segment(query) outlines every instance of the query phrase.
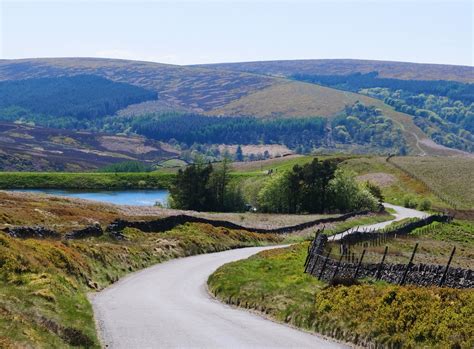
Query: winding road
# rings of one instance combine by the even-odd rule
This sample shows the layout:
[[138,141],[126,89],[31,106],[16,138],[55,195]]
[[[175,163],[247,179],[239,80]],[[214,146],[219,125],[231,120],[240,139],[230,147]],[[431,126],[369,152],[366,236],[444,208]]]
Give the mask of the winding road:
[[270,348],[340,348],[344,346],[266,319],[258,315],[225,305],[209,296],[206,283],[208,276],[220,266],[229,262],[246,258],[263,250],[276,247],[253,247],[177,259],[153,266],[131,275],[92,297],[92,302],[103,345],[109,348]]
[[[266,319],[256,314],[220,303],[209,295],[206,284],[208,276],[223,264],[248,257],[263,250],[279,247],[254,247],[189,257],[168,261],[129,275],[113,285],[91,297],[97,323],[103,345],[108,348],[277,348],[344,348],[344,345]],[[396,220],[414,216],[419,217],[421,212],[386,204],[398,211]]]
[[402,220],[408,218],[423,218],[427,216],[427,213],[413,209],[407,208],[400,206],[384,203],[383,205],[396,211],[392,214],[396,217],[394,219],[378,223],[354,227],[343,232],[338,234],[333,235],[329,240],[334,241],[340,240],[344,236],[349,234],[357,230],[375,230],[382,229],[394,222]]

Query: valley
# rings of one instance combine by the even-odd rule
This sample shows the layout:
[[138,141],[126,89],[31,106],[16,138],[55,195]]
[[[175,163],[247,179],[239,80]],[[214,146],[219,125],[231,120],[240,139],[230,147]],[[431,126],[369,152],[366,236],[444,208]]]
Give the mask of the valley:
[[222,1],[93,1],[3,0],[0,11],[0,349],[192,349],[345,348],[396,349],[474,349],[474,126],[473,5],[471,0],[377,1]]
[[[375,241],[351,245],[349,254],[342,254],[348,247],[338,240],[330,241],[326,258],[347,263],[366,254],[366,263],[378,263],[383,254],[382,239],[390,249],[386,263],[407,263],[414,243],[421,243],[415,261],[443,268],[454,246],[457,250],[448,274],[452,278],[460,267],[468,286],[472,278],[474,199],[471,176],[474,171],[472,148],[470,90],[472,68],[369,61],[294,61],[185,66],[113,59],[79,58],[0,60],[0,159],[0,346],[7,348],[30,347],[87,348],[153,345],[159,341],[175,346],[189,345],[189,336],[197,337],[202,345],[236,343],[246,346],[276,343],[339,345],[433,347],[472,347],[472,290],[455,287],[390,283],[373,277],[322,280],[304,271],[316,234],[341,237],[365,228],[397,229],[427,216],[448,217],[387,240],[383,230]],[[253,311],[267,319],[226,307],[216,300]],[[441,314],[412,311],[433,304]],[[166,334],[177,329],[188,336],[184,340]],[[219,329],[219,336],[208,330],[210,324]],[[409,262],[406,274],[418,272]],[[150,300],[149,295],[161,294],[157,302]],[[421,98],[420,87],[432,97]],[[245,330],[250,322],[256,325],[252,331]],[[206,286],[216,299],[210,301]],[[192,327],[201,320],[204,327]],[[406,217],[401,212],[417,212]]]

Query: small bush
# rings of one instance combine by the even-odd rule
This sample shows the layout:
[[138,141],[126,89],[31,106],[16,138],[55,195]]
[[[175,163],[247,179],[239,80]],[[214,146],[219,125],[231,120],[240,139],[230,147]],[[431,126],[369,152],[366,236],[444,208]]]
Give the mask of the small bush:
[[417,207],[417,203],[414,197],[410,195],[405,195],[403,199],[403,206],[407,208],[415,208]]
[[430,200],[425,198],[426,199],[421,200],[418,205],[418,209],[423,211],[427,211],[431,209],[431,206],[432,204]]

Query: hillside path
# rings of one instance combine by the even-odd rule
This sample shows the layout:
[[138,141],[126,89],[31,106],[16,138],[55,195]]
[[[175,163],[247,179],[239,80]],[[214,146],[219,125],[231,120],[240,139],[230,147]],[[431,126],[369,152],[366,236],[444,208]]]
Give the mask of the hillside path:
[[420,211],[391,204],[385,203],[383,204],[386,208],[390,208],[396,211],[396,212],[392,214],[396,217],[394,219],[378,223],[360,226],[349,229],[341,233],[336,234],[329,238],[330,241],[336,241],[340,240],[343,236],[347,235],[354,231],[358,229],[375,230],[384,228],[394,222],[402,220],[408,218],[423,218],[429,215],[425,212]]
[[248,257],[263,250],[278,247],[252,247],[189,257],[168,261],[129,275],[110,287],[90,297],[91,298],[103,345],[108,348],[269,348],[341,348],[345,346],[282,324],[276,323],[248,311],[234,308],[219,302],[209,295],[206,284],[208,276],[223,264]]

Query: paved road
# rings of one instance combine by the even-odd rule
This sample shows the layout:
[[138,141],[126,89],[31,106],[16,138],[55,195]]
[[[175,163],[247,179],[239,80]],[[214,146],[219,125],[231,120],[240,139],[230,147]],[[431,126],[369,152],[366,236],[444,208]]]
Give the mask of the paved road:
[[395,205],[384,203],[384,207],[393,209],[397,212],[393,214],[396,217],[392,220],[386,221],[384,222],[361,226],[352,228],[344,232],[334,235],[329,239],[332,241],[336,241],[340,239],[344,236],[351,233],[353,230],[362,229],[372,230],[382,229],[387,226],[394,222],[402,220],[406,218],[423,218],[428,215],[424,212]]
[[111,348],[287,348],[341,348],[345,346],[268,320],[244,310],[236,309],[223,304],[211,298],[207,292],[206,283],[208,276],[220,266],[226,263],[248,257],[267,248],[255,247],[190,257],[169,261],[143,270],[131,275],[92,297],[92,303],[102,339],[105,346]]

